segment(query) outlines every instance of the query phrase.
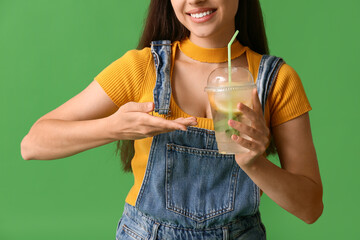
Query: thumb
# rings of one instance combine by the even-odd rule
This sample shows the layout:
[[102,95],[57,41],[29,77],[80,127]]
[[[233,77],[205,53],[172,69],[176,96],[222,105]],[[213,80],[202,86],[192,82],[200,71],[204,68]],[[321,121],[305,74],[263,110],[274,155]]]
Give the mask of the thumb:
[[253,91],[252,95],[253,94],[252,98],[253,96],[253,110],[259,114],[263,115],[261,114],[263,114],[262,107],[262,106],[259,99],[257,90],[256,87]]
[[130,102],[122,106],[123,109],[122,110],[126,112],[142,112],[147,113],[153,111],[154,107],[154,103],[152,102],[144,102],[142,103]]

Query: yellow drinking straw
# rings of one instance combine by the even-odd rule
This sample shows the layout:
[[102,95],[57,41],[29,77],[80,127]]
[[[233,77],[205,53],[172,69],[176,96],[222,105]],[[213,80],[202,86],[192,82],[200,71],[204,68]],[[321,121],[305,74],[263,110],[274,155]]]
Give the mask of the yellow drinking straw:
[[[231,85],[231,78],[232,74],[231,63],[231,46],[235,39],[238,34],[239,31],[237,29],[232,38],[228,44],[227,49],[228,47],[228,82],[229,88]],[[232,103],[231,100],[228,104],[228,118],[229,120],[233,118],[232,107]]]

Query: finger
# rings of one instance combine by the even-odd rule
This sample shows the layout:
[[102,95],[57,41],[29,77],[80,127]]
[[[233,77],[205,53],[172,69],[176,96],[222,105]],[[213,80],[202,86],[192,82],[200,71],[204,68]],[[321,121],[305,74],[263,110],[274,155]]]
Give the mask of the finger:
[[258,113],[259,114],[263,115],[262,105],[261,105],[258,95],[257,89],[255,88],[252,93],[252,97],[253,107],[254,111]]
[[266,142],[267,140],[266,136],[263,135],[262,132],[261,132],[254,128],[243,123],[237,121],[231,120],[228,121],[229,126],[237,130],[242,134],[244,134],[257,141],[262,142]]
[[191,117],[187,118],[178,118],[174,120],[171,120],[181,124],[188,126],[194,126],[198,124],[196,118],[194,117]]
[[255,111],[244,104],[243,103],[239,103],[237,107],[238,107],[238,108],[249,120],[253,122],[258,121],[258,115]]
[[258,129],[261,129],[266,132],[266,125],[265,121],[264,116],[262,113],[262,109],[260,107],[260,110],[252,109],[244,104],[240,103],[238,105],[238,109],[251,121],[253,126]]
[[258,143],[257,143],[253,141],[248,140],[242,137],[236,135],[232,135],[231,139],[238,144],[252,151],[257,151],[257,150],[259,147]]
[[171,120],[167,120],[163,118],[159,117],[153,116],[148,115],[149,119],[149,121],[147,121],[147,125],[157,130],[158,131],[166,132],[176,130],[182,130],[186,131],[187,129],[187,128],[184,124],[176,122],[177,121]]
[[127,112],[142,112],[146,113],[150,112],[154,110],[154,103],[152,102],[145,102],[141,103],[133,102],[129,102],[127,103],[121,107],[122,111]]

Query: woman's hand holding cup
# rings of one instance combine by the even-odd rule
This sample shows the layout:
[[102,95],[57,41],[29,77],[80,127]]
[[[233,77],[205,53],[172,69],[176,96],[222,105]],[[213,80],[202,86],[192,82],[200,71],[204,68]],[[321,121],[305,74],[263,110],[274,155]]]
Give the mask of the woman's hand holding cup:
[[252,122],[251,126],[244,123],[232,120],[227,121],[230,126],[238,131],[242,134],[244,134],[250,137],[249,139],[236,135],[231,136],[232,140],[238,144],[249,150],[248,152],[235,154],[235,159],[239,166],[248,166],[252,164],[257,158],[265,152],[267,147],[269,143],[269,137],[270,131],[267,126],[263,114],[261,104],[258,97],[257,90],[253,89],[252,95],[253,109],[249,108],[244,104],[239,103],[238,108],[243,114],[247,118]]

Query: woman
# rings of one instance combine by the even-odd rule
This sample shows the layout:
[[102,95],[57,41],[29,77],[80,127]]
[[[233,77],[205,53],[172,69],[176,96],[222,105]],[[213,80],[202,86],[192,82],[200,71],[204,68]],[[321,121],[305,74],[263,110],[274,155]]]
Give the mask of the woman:
[[[271,74],[267,71],[268,78],[274,80],[268,93],[259,97],[266,100],[260,103],[257,91],[253,92],[253,110],[242,104],[237,105],[241,112],[253,122],[250,126],[231,120],[228,125],[249,136],[251,141],[232,134],[233,141],[248,149],[247,153],[233,155],[217,154],[210,107],[204,88],[209,74],[215,68],[226,65],[227,57],[227,44],[237,28],[240,33],[232,47],[232,64],[249,69],[258,83],[264,80],[261,66],[268,64],[262,54],[267,54],[268,50],[259,2],[252,0],[152,0],[144,32],[139,45],[139,50],[132,50],[103,70],[87,88],[61,106],[40,118],[24,138],[21,145],[23,159],[55,159],[70,156],[79,152],[119,140],[134,140],[135,153],[132,157],[132,142],[124,141],[121,147],[126,170],[133,170],[135,182],[127,197],[123,216],[117,228],[117,239],[265,239],[265,230],[258,211],[259,207],[260,189],[283,208],[307,223],[314,223],[323,211],[322,186],[311,133],[308,113],[311,109],[298,76],[293,69],[278,58]],[[270,135],[273,139],[281,162],[281,169],[266,158],[265,149],[271,150]]]

